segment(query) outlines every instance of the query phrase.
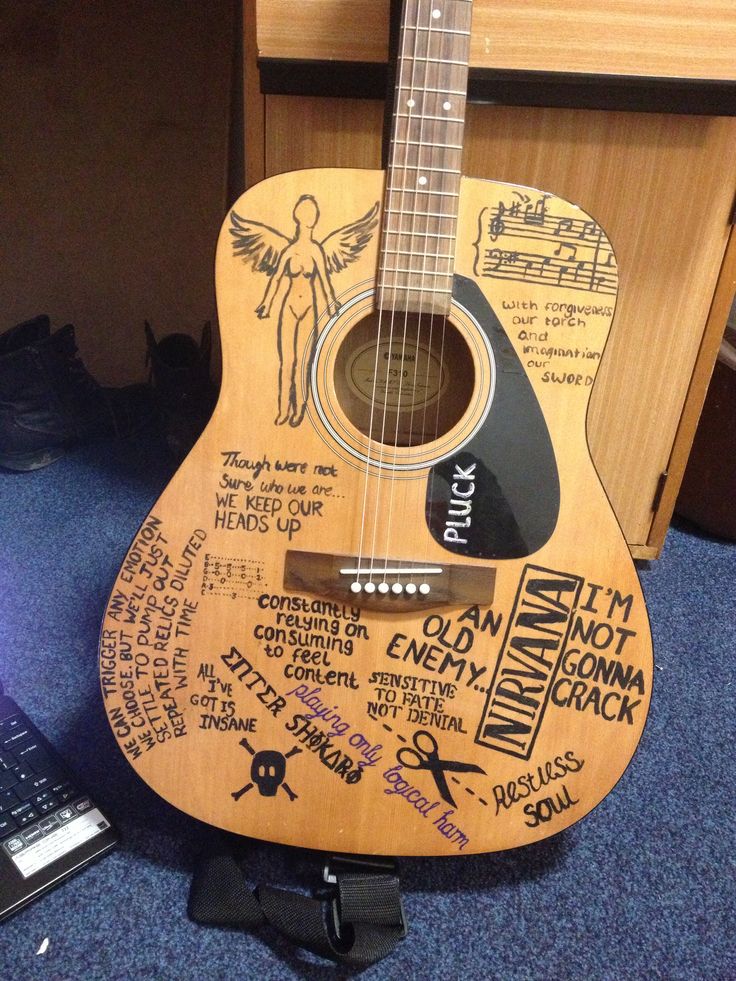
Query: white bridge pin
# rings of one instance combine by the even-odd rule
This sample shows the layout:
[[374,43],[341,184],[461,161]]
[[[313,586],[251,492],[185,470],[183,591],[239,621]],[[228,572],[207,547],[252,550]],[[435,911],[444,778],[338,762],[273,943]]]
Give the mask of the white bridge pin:
[[405,593],[412,595],[417,592],[417,588],[416,584],[412,583],[408,583],[405,587]]
[[429,594],[430,590],[430,585],[427,583],[422,583],[419,587],[419,592],[423,595]]
[[355,581],[351,583],[350,588],[353,593],[358,593],[362,591],[362,586],[359,581]]
[[395,582],[391,587],[392,592],[397,595],[402,594],[404,587],[400,582]]
[[375,584],[371,580],[365,584],[364,589],[365,592],[371,594],[375,592],[376,588]]
[[378,591],[383,594],[389,593],[390,588],[388,582],[383,581],[378,584]]

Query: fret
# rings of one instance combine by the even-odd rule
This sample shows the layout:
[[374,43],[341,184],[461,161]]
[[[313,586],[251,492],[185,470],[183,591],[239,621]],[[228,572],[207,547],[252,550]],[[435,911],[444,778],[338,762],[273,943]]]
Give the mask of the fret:
[[[454,261],[455,255],[449,253],[417,252],[407,253],[401,250],[392,250],[393,255],[400,258],[395,261],[406,260],[408,268],[398,268],[394,265],[387,265],[383,256],[379,267],[383,271],[410,273],[415,272],[428,275],[441,275],[447,271],[447,264]],[[429,269],[427,265],[428,261],[446,264],[442,269]],[[415,260],[420,263],[419,267],[411,265]]]
[[[391,229],[386,226],[383,230],[384,235],[404,235],[408,237],[418,237],[426,240],[429,237],[436,239],[446,239],[454,241],[457,238],[455,234],[422,231],[416,232],[399,229]],[[455,220],[455,215],[451,216],[441,216],[449,220]],[[384,247],[382,251],[394,251]],[[401,250],[404,251],[414,251],[412,250]]]
[[442,74],[437,65],[435,69],[424,72],[424,77],[416,75],[408,82],[399,87],[409,93],[410,98],[406,98],[402,95],[399,100],[400,105],[408,104],[416,98],[426,96],[451,96],[458,99],[467,94],[458,90],[453,84],[461,80],[448,78]]
[[[423,259],[428,258],[433,259],[454,260],[454,254],[437,250],[436,252],[432,247],[435,243],[438,247],[454,243],[454,237],[451,241],[433,242],[440,237],[429,234],[422,233],[416,237],[422,238],[422,249],[406,249],[402,248],[392,249],[385,247],[383,248],[380,262],[383,263],[387,262],[390,256],[393,262],[396,257],[403,257],[411,262],[415,257]],[[430,251],[426,251],[429,247]]]
[[407,61],[416,62],[438,63],[444,65],[453,65],[467,67],[467,61],[450,59],[437,57],[430,57],[405,54],[404,56]]
[[392,142],[396,145],[412,145],[434,147],[446,149],[460,150],[464,149],[462,144],[451,144],[431,141],[409,140],[404,140],[395,137]]
[[459,197],[459,192],[432,190],[434,189],[407,187],[402,188],[392,187],[387,187],[386,190],[390,193],[394,193],[425,194],[436,195],[446,197]]
[[403,147],[406,151],[404,156],[408,157],[410,153],[414,155],[413,159],[417,160],[421,159],[422,151],[426,146],[427,151],[432,155],[440,158],[448,156],[450,153],[461,154],[459,149],[449,150],[446,155],[441,152],[436,154],[432,154],[432,148],[422,144],[414,146],[408,143],[398,143],[394,142],[391,147],[392,153],[391,166],[401,169],[407,167],[420,170],[425,169],[438,172],[454,173],[459,174],[460,170],[456,168],[449,168],[437,166],[431,162],[425,163],[411,163],[398,157],[398,151]]
[[[391,186],[396,186],[418,182],[419,186],[427,188],[431,187],[432,177],[436,178],[435,182],[440,189],[455,190],[458,186],[458,176],[461,172],[460,170],[434,165],[430,163],[416,163],[402,161],[398,156],[390,162],[389,175]],[[407,171],[402,176],[401,171]]]
[[428,292],[445,294],[447,290],[439,288],[426,287],[426,286],[419,287],[406,284],[392,284],[380,286],[382,291],[400,290],[407,291],[411,291],[423,294]]
[[[403,192],[410,195],[412,194],[435,195],[446,198],[459,198],[459,191],[449,190],[436,190],[427,185],[422,187],[407,185],[401,186],[400,182],[385,187],[386,194],[391,193],[395,194]],[[453,202],[448,202],[448,209],[455,213],[456,207]],[[394,173],[394,179],[402,175]],[[394,168],[397,172],[399,168]]]
[[[402,147],[409,153],[415,154],[415,159],[421,158],[422,150],[425,149],[436,158],[448,157],[451,153],[459,155],[454,157],[452,162],[457,161],[462,152],[462,148],[458,147],[449,148],[435,147],[419,141],[397,141],[393,140],[391,144],[391,150],[394,157]],[[403,160],[400,160],[397,165],[402,167],[406,165]],[[432,153],[433,149],[441,152]],[[447,154],[440,151],[447,150]],[[431,168],[431,164],[425,165]]]
[[456,216],[453,212],[452,216],[444,213],[430,212],[423,212],[411,210],[386,207],[384,211],[397,214],[419,216],[427,217],[444,218],[450,220],[456,220]]
[[444,277],[445,278],[453,276],[452,270],[447,271],[433,270],[425,270],[401,268],[395,268],[387,266],[383,266],[380,270],[381,274],[390,273],[424,276],[433,276],[435,279]]
[[[442,60],[444,64],[467,67],[467,53],[469,46],[468,35],[454,35],[448,31],[435,29],[431,30],[425,29],[423,33],[419,31],[408,34],[404,37],[402,50],[405,60]],[[441,57],[446,55],[446,60]]]
[[458,35],[470,37],[471,32],[458,29],[454,29],[443,27],[438,27],[434,25],[429,27],[415,25],[411,25],[408,29],[412,31],[426,31],[434,33],[438,35]]
[[454,253],[429,253],[416,250],[402,250],[385,247],[381,252],[399,255],[406,255],[442,259],[454,259],[455,257]]
[[394,169],[399,170],[408,169],[424,171],[438,173],[442,173],[459,175],[462,172],[458,169],[444,168],[434,166],[429,164],[423,165],[418,165],[403,163],[394,166]]
[[438,88],[408,84],[401,84],[396,87],[402,89],[406,89],[411,91],[415,91],[419,94],[426,92],[443,94],[444,95],[454,95],[466,97],[467,93],[466,89],[461,90],[457,90],[442,88]]
[[424,114],[401,113],[393,112],[394,118],[407,119],[414,121],[418,120],[425,121],[440,121],[444,123],[455,123],[464,124],[465,120],[464,117],[453,117]]
[[[409,17],[416,15],[417,9],[412,0],[408,0],[404,14],[404,16],[408,22]],[[473,0],[450,0],[450,3],[458,6],[463,3],[467,4],[471,4]],[[409,29],[414,26],[410,23],[406,23],[405,26]],[[447,1],[444,5],[446,9],[454,10],[451,6],[448,8]],[[461,17],[466,15],[460,13],[459,9],[453,12],[458,13]],[[410,8],[413,9],[410,16]]]

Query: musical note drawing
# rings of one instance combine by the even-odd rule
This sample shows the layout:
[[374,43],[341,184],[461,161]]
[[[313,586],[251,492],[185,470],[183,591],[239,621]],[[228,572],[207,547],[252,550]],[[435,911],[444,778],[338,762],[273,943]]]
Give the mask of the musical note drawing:
[[530,203],[526,205],[523,222],[527,225],[544,227],[546,219],[546,202],[549,195],[544,195],[537,200],[533,205]]
[[602,230],[595,221],[590,220],[583,223],[582,228],[578,234],[578,238],[583,239],[590,238],[595,241],[600,241]]
[[600,226],[588,217],[573,218],[556,214],[549,208],[550,196],[541,194],[535,199],[518,191],[511,191],[509,196],[481,210],[478,222],[478,236],[474,243],[476,255],[474,267],[475,276],[505,279],[610,295],[615,295],[617,287],[616,265],[612,249]]

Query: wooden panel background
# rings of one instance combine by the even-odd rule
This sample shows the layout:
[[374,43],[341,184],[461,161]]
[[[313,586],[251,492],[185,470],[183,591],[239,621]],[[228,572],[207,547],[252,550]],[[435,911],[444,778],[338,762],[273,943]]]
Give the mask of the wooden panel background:
[[[593,397],[588,427],[592,453],[629,543],[647,545],[653,518],[652,503],[660,474],[666,470],[701,342],[729,232],[729,216],[736,186],[736,119],[552,109],[524,109],[469,105],[464,171],[470,176],[500,179],[548,189],[570,199],[598,218],[612,239],[623,279],[615,324]],[[312,166],[379,167],[382,107],[378,102],[273,96],[266,97],[266,175]]]
[[[472,66],[493,68],[728,79],[733,78],[736,61],[736,4],[731,0],[618,0],[606,3],[599,0],[496,0],[475,4],[471,59]],[[386,61],[390,0],[303,0],[297,5],[291,0],[258,0],[258,43],[261,57],[327,60]]]

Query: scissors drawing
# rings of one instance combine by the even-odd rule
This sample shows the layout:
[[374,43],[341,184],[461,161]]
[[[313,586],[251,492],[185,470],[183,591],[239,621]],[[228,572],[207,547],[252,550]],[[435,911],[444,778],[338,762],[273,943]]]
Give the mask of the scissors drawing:
[[408,769],[429,770],[434,778],[438,791],[443,799],[452,806],[456,807],[445,776],[445,771],[454,772],[473,772],[485,774],[485,770],[474,764],[440,759],[438,743],[434,736],[426,730],[417,730],[414,735],[413,740],[414,748],[402,747],[397,754],[397,761]]

